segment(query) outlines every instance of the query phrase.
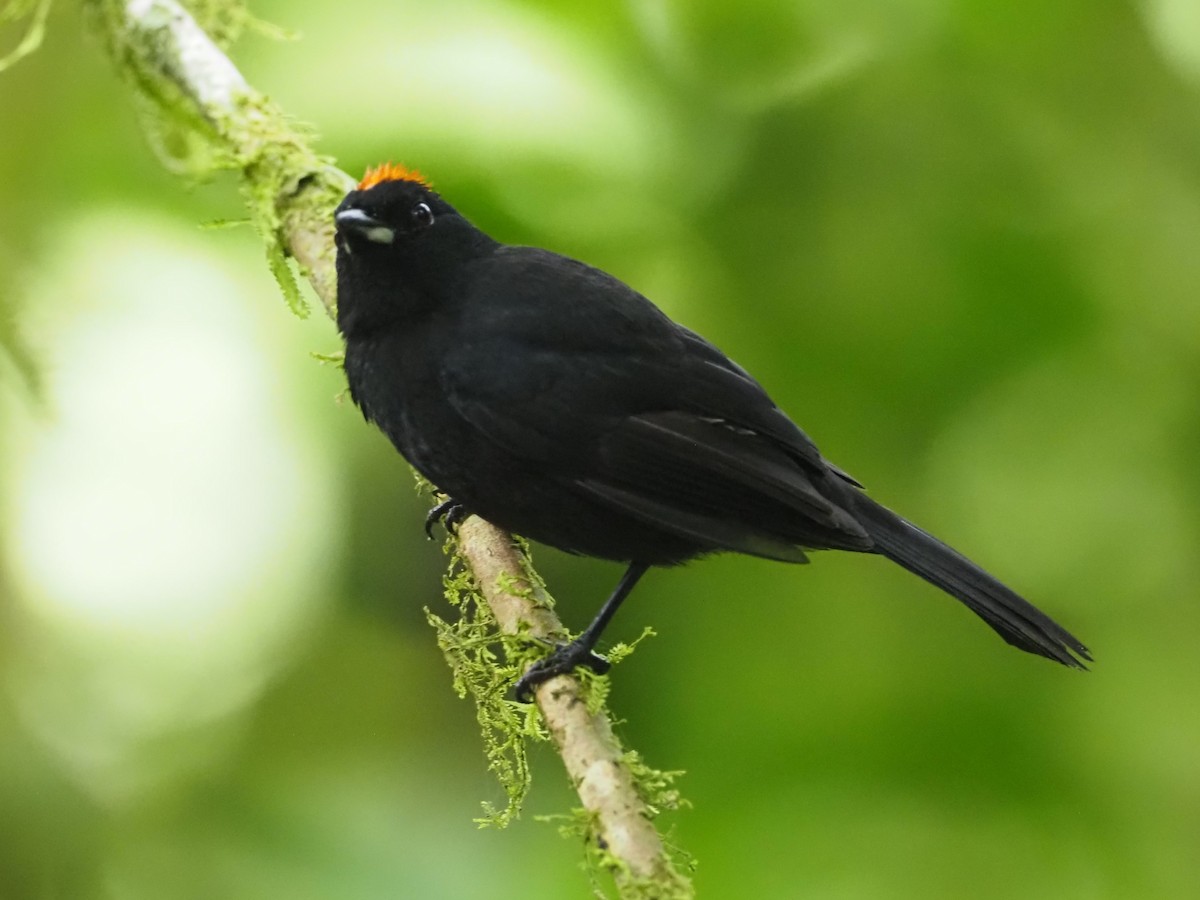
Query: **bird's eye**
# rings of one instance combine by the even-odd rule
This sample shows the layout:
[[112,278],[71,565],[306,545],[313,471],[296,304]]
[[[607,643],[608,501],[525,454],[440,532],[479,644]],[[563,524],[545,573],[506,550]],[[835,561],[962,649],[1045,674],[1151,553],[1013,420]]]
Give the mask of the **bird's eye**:
[[419,228],[425,228],[432,224],[434,220],[434,216],[430,207],[424,202],[419,202],[411,208],[410,217],[414,225]]

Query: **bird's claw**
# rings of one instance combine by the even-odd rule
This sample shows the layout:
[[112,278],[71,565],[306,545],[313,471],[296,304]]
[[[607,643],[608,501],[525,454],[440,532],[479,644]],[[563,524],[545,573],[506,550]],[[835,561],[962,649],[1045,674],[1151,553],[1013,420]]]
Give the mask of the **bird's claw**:
[[586,667],[599,674],[605,674],[611,667],[609,660],[595,652],[589,647],[576,641],[559,644],[553,652],[531,665],[517,682],[514,692],[515,698],[520,702],[530,702],[537,686],[553,677],[564,674],[568,674],[580,667]]
[[455,535],[460,524],[470,513],[463,504],[451,497],[435,505],[427,514],[424,525],[425,532],[429,540],[434,540],[433,527],[440,521],[448,534]]

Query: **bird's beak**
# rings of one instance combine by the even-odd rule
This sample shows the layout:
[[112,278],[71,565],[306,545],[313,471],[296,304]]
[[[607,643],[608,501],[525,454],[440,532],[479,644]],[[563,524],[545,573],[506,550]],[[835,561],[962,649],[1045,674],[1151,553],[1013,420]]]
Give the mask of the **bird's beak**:
[[369,215],[361,209],[351,207],[340,211],[335,214],[335,223],[339,232],[352,232],[360,235],[370,242],[382,244],[393,244],[395,237],[395,231],[383,223]]

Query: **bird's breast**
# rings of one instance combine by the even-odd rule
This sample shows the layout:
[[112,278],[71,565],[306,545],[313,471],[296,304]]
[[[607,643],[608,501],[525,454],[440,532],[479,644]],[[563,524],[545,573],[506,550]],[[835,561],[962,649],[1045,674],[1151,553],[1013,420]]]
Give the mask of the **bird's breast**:
[[352,398],[367,420],[375,423],[411,465],[433,484],[446,491],[460,490],[464,481],[479,477],[478,468],[485,467],[491,455],[480,444],[480,435],[463,420],[446,400],[438,373],[439,356],[429,344],[414,346],[413,340],[348,343],[345,368]]

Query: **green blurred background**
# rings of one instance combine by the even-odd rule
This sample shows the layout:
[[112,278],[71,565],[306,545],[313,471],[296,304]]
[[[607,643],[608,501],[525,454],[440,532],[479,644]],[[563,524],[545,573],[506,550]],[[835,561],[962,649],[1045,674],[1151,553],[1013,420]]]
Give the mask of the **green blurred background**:
[[[320,148],[353,173],[388,158],[422,168],[452,202],[495,236],[573,254],[621,276],[749,367],[830,456],[883,499],[974,556],[1065,623],[1095,650],[1095,671],[1081,676],[1010,649],[960,606],[883,560],[826,554],[804,569],[734,557],[650,576],[613,627],[613,638],[659,630],[614,676],[621,736],[656,766],[688,770],[680,786],[695,807],[670,818],[677,841],[697,856],[701,896],[785,898],[1176,898],[1200,895],[1200,68],[1200,8],[1191,0],[1004,2],[981,0],[696,0],[263,3],[254,12],[303,36],[298,43],[244,37],[233,54],[251,81],[321,133]],[[484,765],[471,707],[455,698],[421,606],[440,610],[444,555],[420,533],[424,508],[406,467],[343,397],[341,373],[309,357],[340,346],[330,322],[287,313],[250,228],[202,229],[201,224],[242,215],[233,183],[189,184],[166,171],[143,138],[136,106],[70,2],[56,3],[44,47],[0,82],[0,792],[0,898],[88,899],[587,897],[578,848],[532,817],[573,805],[558,759],[540,747],[527,816],[507,832],[475,830],[480,800],[502,800]],[[583,625],[620,570],[539,548],[535,558],[571,624]]]

